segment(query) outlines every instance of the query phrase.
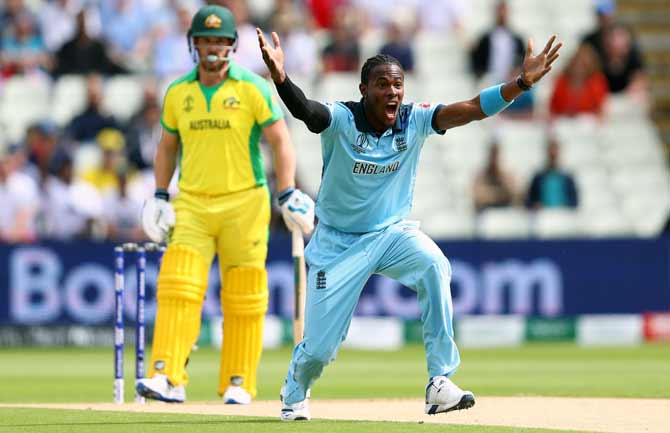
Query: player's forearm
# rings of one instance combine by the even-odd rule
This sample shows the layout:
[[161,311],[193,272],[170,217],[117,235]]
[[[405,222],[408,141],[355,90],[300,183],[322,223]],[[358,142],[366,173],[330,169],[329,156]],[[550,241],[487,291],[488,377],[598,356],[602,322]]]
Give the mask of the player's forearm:
[[470,100],[442,106],[436,114],[434,125],[437,130],[445,130],[465,125],[476,120],[481,120],[499,113],[509,106],[513,102],[515,98],[522,94],[525,90],[520,87],[516,79],[512,81],[482,90],[480,94]]
[[511,102],[526,91],[517,84],[517,80],[515,79],[504,84],[501,89],[501,94],[505,101]]
[[265,127],[263,132],[265,137],[270,144],[272,149],[274,165],[278,191],[282,191],[295,186],[295,180],[296,162],[295,153],[285,121],[281,119]]
[[167,190],[176,167],[176,163],[177,151],[164,146],[159,145],[154,160],[154,172],[156,187],[156,189],[160,189]]
[[289,77],[285,76],[283,80],[275,82],[279,95],[293,116],[306,124],[309,130],[315,133],[319,133],[326,129],[330,124],[331,119],[330,112],[326,106],[316,101],[307,99],[301,89],[291,81]]
[[509,106],[514,100],[518,96],[526,90],[519,86],[517,79],[504,84],[490,87],[484,90],[476,97],[470,100],[444,106],[440,109],[435,120],[436,127],[443,130],[467,124],[473,121],[480,120],[497,114]]
[[273,154],[277,185],[277,191],[283,191],[291,187],[295,187],[295,173],[296,169],[294,149],[289,140],[283,141],[273,146]]

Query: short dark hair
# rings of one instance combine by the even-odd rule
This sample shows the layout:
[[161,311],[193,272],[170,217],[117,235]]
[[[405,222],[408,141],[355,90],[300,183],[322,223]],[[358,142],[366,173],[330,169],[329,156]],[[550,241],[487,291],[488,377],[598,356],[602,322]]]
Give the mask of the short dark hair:
[[399,60],[392,56],[387,54],[378,54],[374,56],[367,59],[363,66],[361,70],[361,83],[367,84],[369,77],[370,72],[377,66],[387,64],[392,64],[397,65],[400,69],[404,71],[404,70]]

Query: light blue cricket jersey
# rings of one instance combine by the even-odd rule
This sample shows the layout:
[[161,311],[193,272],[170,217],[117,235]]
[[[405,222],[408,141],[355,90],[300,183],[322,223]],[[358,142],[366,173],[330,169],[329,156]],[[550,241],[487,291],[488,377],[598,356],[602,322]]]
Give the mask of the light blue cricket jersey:
[[434,133],[445,134],[432,128],[433,118],[439,105],[423,104],[402,104],[394,126],[379,136],[365,118],[362,102],[340,102],[326,104],[331,113],[331,122],[328,128],[321,132],[323,167],[322,179],[316,206],[316,213],[320,222],[344,232],[357,233],[379,230],[405,218],[411,210],[415,180],[420,151],[427,136]]

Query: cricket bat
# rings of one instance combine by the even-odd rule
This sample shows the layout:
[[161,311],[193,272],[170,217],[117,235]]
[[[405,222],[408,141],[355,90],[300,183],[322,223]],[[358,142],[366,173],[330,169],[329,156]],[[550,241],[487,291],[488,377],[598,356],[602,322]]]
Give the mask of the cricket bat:
[[306,289],[306,269],[304,257],[304,239],[300,228],[295,228],[292,232],[292,254],[294,270],[294,301],[293,324],[293,330],[294,346],[301,342],[303,338],[304,322],[304,316]]

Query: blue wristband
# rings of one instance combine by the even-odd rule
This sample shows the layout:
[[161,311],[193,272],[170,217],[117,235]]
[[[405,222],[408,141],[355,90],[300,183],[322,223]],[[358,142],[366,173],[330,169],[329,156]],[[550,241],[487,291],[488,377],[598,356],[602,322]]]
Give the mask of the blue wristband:
[[488,116],[493,116],[506,108],[514,102],[514,100],[510,101],[506,101],[503,97],[501,91],[503,84],[498,84],[500,85],[490,87],[483,90],[480,94],[480,106],[483,112]]
[[279,193],[278,200],[279,206],[283,205],[290,196],[295,190],[295,188],[293,187],[289,187]]
[[157,189],[154,194],[154,197],[158,199],[163,199],[161,200],[169,201],[170,197],[168,191],[163,189]]

